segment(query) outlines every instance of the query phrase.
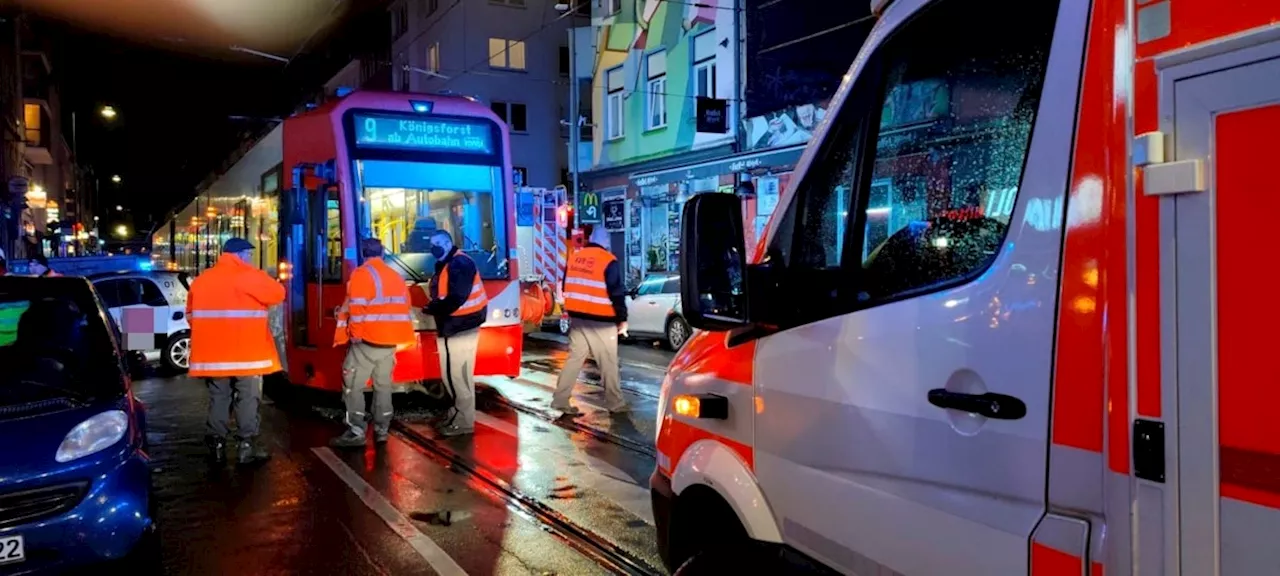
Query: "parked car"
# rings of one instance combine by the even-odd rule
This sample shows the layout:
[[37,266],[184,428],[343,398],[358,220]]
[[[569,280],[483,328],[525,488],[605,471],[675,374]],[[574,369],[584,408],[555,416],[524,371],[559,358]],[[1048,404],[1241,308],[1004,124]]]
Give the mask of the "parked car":
[[109,560],[129,564],[133,571],[155,571],[157,561],[149,464],[145,449],[145,409],[131,393],[131,372],[143,366],[141,353],[130,355],[119,346],[117,334],[91,284],[83,278],[0,277],[0,323],[14,328],[0,345],[0,436],[5,439],[0,458],[0,572],[62,572]]
[[663,341],[673,349],[679,349],[687,340],[691,333],[690,327],[682,315],[680,296],[680,278],[678,274],[670,273],[650,273],[627,295],[627,301],[629,334],[634,338],[653,338]]
[[132,271],[92,275],[90,279],[106,304],[110,314],[123,334],[123,346],[128,350],[142,351],[149,362],[161,362],[169,371],[184,372],[189,368],[190,350],[190,326],[184,312],[190,280],[186,273],[162,271]]

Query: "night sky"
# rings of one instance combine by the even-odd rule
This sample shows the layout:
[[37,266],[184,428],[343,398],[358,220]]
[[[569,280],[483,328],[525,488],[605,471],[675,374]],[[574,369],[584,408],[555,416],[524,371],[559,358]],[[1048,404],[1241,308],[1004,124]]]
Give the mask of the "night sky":
[[[328,26],[320,29],[301,52],[278,46],[270,53],[295,58],[289,64],[233,51],[224,47],[196,46],[172,37],[145,41],[101,33],[76,24],[58,22],[54,28],[61,33],[53,64],[61,84],[67,142],[72,142],[71,111],[76,111],[76,144],[82,163],[92,166],[100,181],[99,216],[114,224],[121,217],[141,232],[161,223],[167,212],[184,206],[194,196],[198,184],[218,169],[248,135],[263,131],[269,119],[289,114],[304,98],[350,60],[351,53],[379,40],[369,32],[369,22],[380,27],[384,2],[360,2],[360,12],[341,15]],[[98,112],[106,104],[118,111],[116,119],[106,122]],[[111,175],[120,175],[121,184],[112,184]],[[116,204],[124,206],[124,215],[115,211]]]

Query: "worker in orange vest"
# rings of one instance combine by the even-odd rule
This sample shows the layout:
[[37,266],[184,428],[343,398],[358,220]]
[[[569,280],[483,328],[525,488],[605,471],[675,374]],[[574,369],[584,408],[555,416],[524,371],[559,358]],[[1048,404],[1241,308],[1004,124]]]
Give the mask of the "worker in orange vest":
[[453,244],[452,236],[442,228],[433,232],[429,241],[431,254],[436,258],[435,273],[429,284],[428,294],[431,299],[424,311],[434,317],[437,330],[437,349],[441,364],[441,375],[454,401],[452,414],[441,427],[440,433],[445,436],[459,436],[473,433],[475,421],[475,399],[474,366],[479,340],[479,328],[486,318],[488,298],[475,262]]
[[33,276],[42,277],[58,277],[62,275],[52,269],[49,264],[47,257],[42,254],[37,254],[31,258],[29,265],[29,270]]
[[364,396],[365,385],[372,377],[374,390],[372,420],[376,442],[382,443],[387,440],[393,412],[392,403],[393,382],[392,378],[397,350],[415,343],[416,337],[410,308],[408,288],[404,278],[383,261],[384,247],[377,238],[368,238],[361,241],[360,248],[364,263],[354,271],[347,285],[347,299],[338,315],[339,327],[335,337],[335,345],[350,344],[343,366],[343,395],[346,407],[345,423],[348,429],[331,441],[331,446],[345,448],[365,446],[368,421]]
[[599,368],[606,397],[606,408],[612,413],[621,413],[629,410],[621,391],[618,352],[618,335],[626,335],[627,325],[626,291],[620,263],[604,246],[608,241],[608,233],[604,227],[594,227],[588,232],[589,242],[570,256],[564,286],[564,309],[572,320],[569,334],[570,353],[558,378],[550,407],[569,416],[579,415],[580,411],[570,401],[577,378],[588,356],[594,359]]
[[263,462],[271,455],[254,441],[259,433],[259,410],[262,376],[282,370],[277,349],[268,322],[268,309],[283,302],[286,294],[284,286],[252,265],[254,246],[240,237],[226,240],[218,262],[195,279],[190,286],[186,305],[191,331],[189,376],[206,379],[210,397],[206,436],[211,458],[216,464],[224,462],[229,426],[230,410],[234,408],[238,429],[238,463],[245,464]]

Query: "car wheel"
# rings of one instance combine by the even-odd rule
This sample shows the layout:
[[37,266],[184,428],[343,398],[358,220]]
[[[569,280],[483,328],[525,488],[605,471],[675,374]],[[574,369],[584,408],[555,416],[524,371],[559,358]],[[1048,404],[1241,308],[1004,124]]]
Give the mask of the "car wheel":
[[667,343],[674,350],[679,350],[687,340],[691,332],[689,325],[680,315],[675,315],[668,323],[666,331]]
[[189,369],[191,345],[190,333],[185,331],[177,334],[170,338],[166,344],[162,355],[163,361],[166,367],[171,370],[180,372],[184,372]]

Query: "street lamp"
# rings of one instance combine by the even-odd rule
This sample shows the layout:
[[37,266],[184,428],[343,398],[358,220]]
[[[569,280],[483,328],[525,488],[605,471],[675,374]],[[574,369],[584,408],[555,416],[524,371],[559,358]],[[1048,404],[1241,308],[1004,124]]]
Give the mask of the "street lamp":
[[115,233],[119,238],[123,239],[127,239],[129,235],[129,230],[127,226],[122,224],[115,227]]
[[118,205],[115,207],[116,211],[123,211],[123,207],[122,205]]
[[102,117],[108,120],[113,120],[117,116],[117,112],[113,107],[108,105],[109,106],[103,106],[100,112]]
[[111,178],[112,182],[118,184],[122,182],[122,178],[118,175],[113,175]]

